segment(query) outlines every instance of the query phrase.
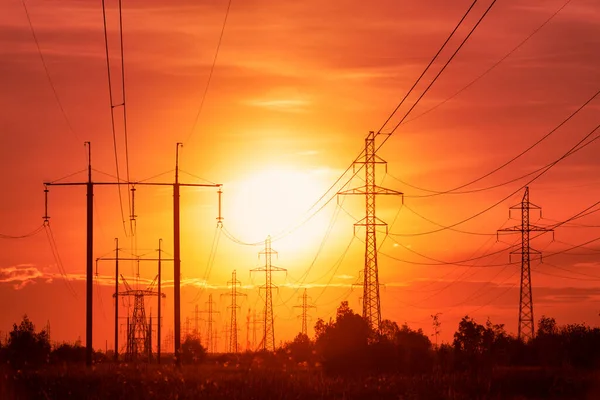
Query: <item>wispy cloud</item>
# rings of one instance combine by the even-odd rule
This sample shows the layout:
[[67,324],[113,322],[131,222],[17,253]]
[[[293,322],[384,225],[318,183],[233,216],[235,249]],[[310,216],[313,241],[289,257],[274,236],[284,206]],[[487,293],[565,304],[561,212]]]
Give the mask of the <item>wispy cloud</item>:
[[311,102],[307,100],[297,99],[253,99],[245,102],[246,104],[254,107],[265,108],[274,111],[287,112],[298,113],[303,112],[307,112]]

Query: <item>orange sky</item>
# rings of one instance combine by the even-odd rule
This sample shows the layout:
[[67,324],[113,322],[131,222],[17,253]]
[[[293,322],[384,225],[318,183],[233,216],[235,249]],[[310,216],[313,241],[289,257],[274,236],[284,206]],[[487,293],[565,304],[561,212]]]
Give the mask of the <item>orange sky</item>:
[[[242,241],[255,242],[295,225],[358,154],[368,131],[378,129],[472,2],[432,0],[417,2],[312,1],[282,2],[271,0],[233,1],[214,73],[199,122],[192,128],[207,80],[228,2],[224,1],[154,1],[124,2],[123,14],[128,115],[130,176],[137,181],[169,171],[159,179],[171,181],[176,141],[184,142],[181,157],[182,181],[199,182],[192,174],[224,185],[223,210],[226,228]],[[526,180],[471,194],[417,197],[425,193],[397,181],[442,191],[468,182],[495,168],[542,137],[600,89],[600,7],[592,0],[572,0],[556,17],[483,78],[431,112],[399,128],[378,154],[388,161],[388,175],[378,169],[378,182],[407,194],[403,209],[398,198],[378,200],[378,214],[398,236],[381,238],[382,316],[431,332],[431,314],[441,311],[442,338],[449,341],[460,317],[468,314],[483,322],[487,316],[516,333],[518,298],[518,266],[507,264],[509,252],[500,252],[469,267],[420,265],[430,262],[405,248],[439,260],[462,260],[500,250],[519,238],[471,235],[449,230],[426,235],[408,236],[440,228],[416,216],[415,212],[446,227],[489,207],[518,189]],[[27,0],[30,16],[59,100],[73,129],[69,129],[48,82],[20,0],[0,4],[0,124],[3,195],[0,201],[0,234],[25,234],[41,224],[44,183],[86,168],[85,140],[92,141],[94,169],[113,175],[116,171],[111,130],[100,2]],[[49,211],[52,229],[65,268],[77,296],[72,296],[59,272],[44,231],[25,240],[0,240],[0,330],[7,331],[25,312],[40,326],[50,319],[54,341],[84,339],[85,197],[83,188],[51,188]],[[295,306],[303,282],[317,307],[312,317],[329,318],[343,298],[358,312],[360,288],[351,289],[363,264],[364,230],[351,242],[355,219],[363,218],[364,200],[357,197],[331,202],[309,222],[272,245],[280,253],[276,263],[289,271],[273,278],[281,288],[275,296],[276,340],[290,340],[300,327]],[[256,288],[265,278],[248,270],[260,266],[258,246],[241,246],[222,236],[203,292],[198,287],[206,272],[217,216],[216,190],[182,189],[182,271],[185,281],[182,293],[182,318],[191,317],[195,303],[203,310],[209,292],[219,301],[219,331],[228,319],[226,285],[234,268],[249,297],[241,303],[240,334],[244,341],[247,309],[262,310]],[[411,114],[414,118],[453,95],[511,51],[566,2],[553,0],[533,5],[528,1],[498,2],[452,63]],[[585,248],[547,258],[545,264],[533,264],[535,316],[552,315],[561,323],[578,322],[597,324],[600,296],[600,248],[596,241]],[[172,253],[172,197],[168,188],[136,188],[137,240],[132,243],[123,230],[116,187],[96,188],[95,258],[110,252],[117,235],[123,248],[155,249],[161,237],[166,251]],[[531,201],[543,207],[542,225],[565,219],[598,200],[598,145],[594,143],[562,162],[530,185]],[[487,187],[522,176],[560,157],[598,124],[600,102],[597,98],[561,129],[516,162],[466,189]],[[94,298],[94,346],[112,346],[112,264],[102,263]],[[533,246],[549,254],[598,237],[599,216],[593,214],[576,222],[595,227],[560,227],[554,235],[534,240]],[[521,200],[522,191],[456,229],[487,234],[519,222],[508,218],[508,208]],[[116,2],[108,1],[109,32],[117,100],[120,95]],[[166,288],[164,333],[172,329],[172,291]],[[124,135],[120,122],[117,127],[120,173],[125,176]],[[152,279],[155,265],[145,264],[141,276]],[[490,2],[480,2],[473,11],[479,16]],[[123,272],[131,277],[135,266],[125,263]],[[97,171],[95,180],[113,179]],[[343,262],[335,264],[351,241]],[[473,14],[466,22],[469,27],[476,21]],[[332,231],[320,247],[329,225]],[[84,180],[84,173],[68,179]],[[173,279],[166,266],[165,280]]]

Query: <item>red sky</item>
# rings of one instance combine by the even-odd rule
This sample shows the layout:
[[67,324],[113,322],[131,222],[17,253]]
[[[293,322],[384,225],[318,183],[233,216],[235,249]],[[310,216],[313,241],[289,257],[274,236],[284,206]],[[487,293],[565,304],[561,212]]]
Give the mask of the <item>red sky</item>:
[[[184,142],[181,157],[182,181],[199,182],[193,175],[224,184],[223,211],[227,230],[245,242],[259,242],[304,220],[305,213],[359,153],[368,130],[378,130],[472,2],[432,0],[413,2],[316,1],[284,2],[271,0],[233,1],[202,113],[194,126],[227,7],[227,1],[152,1],[123,4],[130,179],[139,180],[169,172],[156,180],[173,180],[175,142]],[[450,230],[414,236],[440,228],[414,213],[445,227],[501,203],[455,229],[488,234],[520,222],[509,218],[509,207],[520,202],[526,178],[481,192],[426,197],[413,186],[441,191],[469,182],[498,167],[548,133],[600,89],[600,6],[594,0],[574,0],[497,66],[458,95],[444,102],[507,55],[566,3],[555,0],[542,2],[497,2],[470,39],[411,114],[409,120],[443,104],[397,130],[378,153],[388,162],[387,174],[378,169],[378,182],[406,194],[403,208],[399,199],[379,199],[378,214],[397,236],[379,237],[383,316],[431,332],[431,314],[441,311],[442,339],[450,340],[460,317],[468,314],[483,323],[487,317],[517,332],[519,269],[502,250],[519,239],[512,236],[472,235]],[[100,1],[28,1],[26,5],[64,116],[47,78],[21,1],[13,0],[0,4],[0,117],[3,196],[0,201],[0,234],[21,235],[40,227],[44,210],[43,184],[86,168],[84,141],[92,141],[94,180],[114,180],[115,168]],[[0,240],[0,330],[7,331],[25,312],[40,326],[51,320],[53,341],[84,339],[85,188],[52,188],[49,199],[50,223],[74,296],[61,275],[44,231],[23,240]],[[328,319],[343,298],[359,311],[360,288],[352,288],[363,265],[364,230],[351,243],[354,221],[363,217],[364,199],[355,197],[329,203],[312,220],[272,245],[279,253],[277,265],[289,271],[273,278],[280,288],[275,296],[276,340],[290,340],[299,329],[297,301],[303,283],[317,308],[311,315]],[[248,272],[259,265],[260,246],[242,246],[221,235],[210,274],[207,267],[217,216],[216,190],[182,189],[182,272],[184,276],[182,315],[191,317],[195,303],[203,310],[209,293],[219,302],[219,331],[227,319],[226,283],[235,268],[249,298],[241,303],[240,334],[244,341],[247,309],[262,311],[257,289],[264,277]],[[554,242],[549,234],[532,241],[548,257],[532,265],[536,319],[543,314],[556,317],[559,323],[584,322],[597,325],[600,295],[600,247],[597,241],[567,253],[553,254],[598,237],[599,216],[593,214],[557,229]],[[172,253],[172,199],[169,189],[136,187],[137,237],[133,241],[124,235],[116,187],[96,187],[95,259],[112,251],[114,237],[120,237],[122,248],[153,251],[162,237],[165,250]],[[530,185],[531,201],[544,208],[539,226],[564,220],[598,201],[598,143],[594,143],[561,162]],[[515,162],[464,190],[486,188],[527,174],[563,155],[598,124],[600,99],[594,100],[559,130]],[[94,346],[112,346],[112,264],[103,263],[97,280],[94,310]],[[120,96],[116,1],[107,1],[112,70],[117,101]],[[480,1],[425,80],[429,82],[490,2]],[[417,264],[433,262],[409,250],[437,260],[454,261],[500,252],[464,266]],[[125,176],[124,133],[118,119],[117,134],[121,178]],[[166,288],[164,333],[172,328],[172,292]],[[145,263],[140,274],[145,279],[153,279],[155,264]],[[133,283],[134,265],[124,263],[123,272]],[[68,180],[84,181],[82,172]],[[351,241],[346,258],[336,264]],[[207,290],[198,288],[207,275]],[[164,279],[173,279],[167,266]],[[350,185],[364,184],[357,177]]]

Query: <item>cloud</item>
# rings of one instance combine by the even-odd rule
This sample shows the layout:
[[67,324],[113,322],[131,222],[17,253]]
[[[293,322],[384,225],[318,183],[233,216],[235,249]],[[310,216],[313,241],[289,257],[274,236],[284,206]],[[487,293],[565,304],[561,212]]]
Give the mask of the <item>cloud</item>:
[[263,108],[274,111],[299,113],[308,111],[307,107],[311,104],[308,100],[294,99],[272,99],[264,100],[258,99],[254,99],[245,102],[246,104],[254,107],[258,107]]
[[17,290],[21,289],[30,283],[34,283],[41,278],[45,278],[45,274],[32,264],[18,264],[18,265],[6,267],[0,269],[0,283],[8,284],[12,284],[15,289]]

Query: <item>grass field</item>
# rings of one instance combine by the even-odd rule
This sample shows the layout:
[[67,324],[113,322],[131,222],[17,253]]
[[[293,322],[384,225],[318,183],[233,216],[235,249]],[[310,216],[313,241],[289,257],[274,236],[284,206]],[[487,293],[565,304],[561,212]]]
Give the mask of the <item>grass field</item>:
[[375,377],[328,377],[317,368],[278,366],[269,366],[256,360],[248,362],[217,362],[213,360],[199,366],[187,366],[177,369],[172,365],[161,366],[144,364],[133,365],[121,364],[102,364],[88,369],[83,365],[72,364],[32,371],[12,371],[7,368],[2,369],[0,383],[0,399],[183,399],[406,399],[600,399],[600,373],[582,373],[574,370],[500,369],[485,373],[474,373],[431,374],[415,376],[403,375],[383,375]]

